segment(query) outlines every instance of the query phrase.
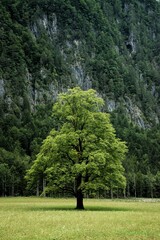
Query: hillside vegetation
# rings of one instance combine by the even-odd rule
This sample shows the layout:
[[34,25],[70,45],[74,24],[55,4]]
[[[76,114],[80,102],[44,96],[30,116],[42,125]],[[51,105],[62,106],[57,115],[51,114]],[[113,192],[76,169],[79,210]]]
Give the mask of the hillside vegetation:
[[[70,87],[79,86],[83,89],[94,88],[102,96],[106,103],[104,111],[110,112],[112,122],[117,131],[117,136],[126,141],[129,149],[124,165],[127,181],[126,196],[160,197],[160,110],[159,106],[160,94],[160,2],[153,0],[43,0],[1,0],[0,7],[0,93],[0,195],[14,195],[35,194],[36,190],[34,186],[30,193],[26,188],[26,183],[24,178],[27,169],[31,166],[34,159],[39,150],[43,140],[52,128],[57,124],[51,116],[52,108],[58,93],[65,91]],[[122,191],[115,188],[113,194],[117,196],[122,195]],[[105,193],[96,193],[108,197],[110,192]],[[39,190],[42,192],[42,185]]]

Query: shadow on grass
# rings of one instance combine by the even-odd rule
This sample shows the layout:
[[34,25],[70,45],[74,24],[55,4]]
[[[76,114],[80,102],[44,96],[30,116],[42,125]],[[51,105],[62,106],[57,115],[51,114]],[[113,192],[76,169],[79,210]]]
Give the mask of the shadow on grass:
[[[133,211],[133,209],[121,207],[109,207],[93,206],[88,206],[84,208],[86,209],[82,210],[78,210],[73,207],[67,206],[59,206],[55,207],[57,206],[49,207],[45,206],[41,207],[37,206],[36,208],[35,206],[33,207],[26,208],[26,212],[27,210],[30,211],[94,211],[92,212],[97,211],[97,212],[99,211],[103,211],[101,212],[105,211],[108,212],[113,211],[117,212],[122,211]],[[135,209],[134,210],[135,212]]]

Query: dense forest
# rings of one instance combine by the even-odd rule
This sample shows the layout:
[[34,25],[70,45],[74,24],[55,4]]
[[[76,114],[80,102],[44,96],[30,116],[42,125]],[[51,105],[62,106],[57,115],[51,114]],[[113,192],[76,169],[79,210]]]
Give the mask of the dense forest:
[[[14,196],[36,194],[37,190],[36,184],[28,189],[25,177],[27,171],[33,163],[42,143],[52,128],[58,124],[52,116],[52,108],[56,100],[57,94],[75,86],[80,86],[83,90],[94,88],[105,101],[105,106],[103,110],[110,113],[112,123],[116,131],[117,136],[126,142],[129,150],[124,163],[127,185],[125,193],[126,197],[160,197],[160,110],[159,105],[160,97],[160,3],[155,0],[31,0],[1,0],[0,5],[0,134],[0,196]],[[111,196],[122,196],[122,190],[114,188]],[[110,191],[97,193],[97,196],[110,197]],[[39,194],[43,194],[43,179],[40,179]]]

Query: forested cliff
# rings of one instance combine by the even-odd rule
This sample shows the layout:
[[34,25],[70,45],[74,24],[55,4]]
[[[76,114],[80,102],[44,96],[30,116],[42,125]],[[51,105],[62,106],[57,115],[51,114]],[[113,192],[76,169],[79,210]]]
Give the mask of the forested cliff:
[[[159,104],[160,98],[160,2],[155,0],[22,0],[1,0],[0,5],[0,134],[0,195],[20,195],[29,194],[26,188],[25,174],[39,150],[43,140],[55,124],[51,116],[52,107],[59,92],[63,92],[72,87],[79,86],[83,89],[94,88],[106,102],[104,111],[110,112],[112,122],[117,132],[117,136],[126,141],[129,149],[124,165],[127,182],[126,196],[160,197],[160,108]],[[37,191],[33,188],[31,194]],[[118,194],[116,188],[114,194]]]

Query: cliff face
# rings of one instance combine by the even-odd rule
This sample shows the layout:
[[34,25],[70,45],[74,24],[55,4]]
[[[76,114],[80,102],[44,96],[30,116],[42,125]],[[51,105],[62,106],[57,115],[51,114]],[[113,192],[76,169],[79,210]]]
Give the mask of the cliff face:
[[[106,106],[108,106],[107,101],[115,101],[117,107],[121,101],[124,106],[124,110],[135,123],[142,127],[146,127],[152,123],[159,122],[159,111],[158,107],[159,89],[159,57],[158,53],[160,28],[158,20],[159,8],[159,4],[154,1],[124,1],[116,0],[111,2],[101,1],[45,1],[45,3],[36,1],[21,3],[21,1],[12,1],[12,3],[8,3],[2,1],[1,8],[2,19],[1,38],[2,38],[1,79],[0,89],[1,95],[19,105],[23,103],[24,93],[29,102],[31,109],[36,105],[55,98],[58,91],[62,91],[69,87],[80,85],[83,89],[94,88],[106,98]],[[18,92],[20,99],[16,101],[15,92]]]
[[[105,110],[110,112],[113,123],[119,136],[132,144],[133,138],[129,139],[127,129],[137,127],[144,133],[156,126],[156,130],[159,129],[160,113],[159,105],[160,93],[160,24],[159,20],[160,10],[160,2],[153,0],[114,0],[110,1],[100,0],[58,0],[24,1],[18,0],[6,1],[2,0],[0,4],[0,17],[1,21],[0,36],[1,40],[0,77],[0,95],[1,133],[0,146],[7,151],[14,152],[16,148],[19,155],[34,157],[42,140],[54,124],[50,118],[51,109],[58,93],[79,84],[83,89],[95,88],[104,99],[106,103]],[[138,157],[139,159],[147,152],[143,151]],[[130,147],[131,152],[134,152],[134,148]]]

